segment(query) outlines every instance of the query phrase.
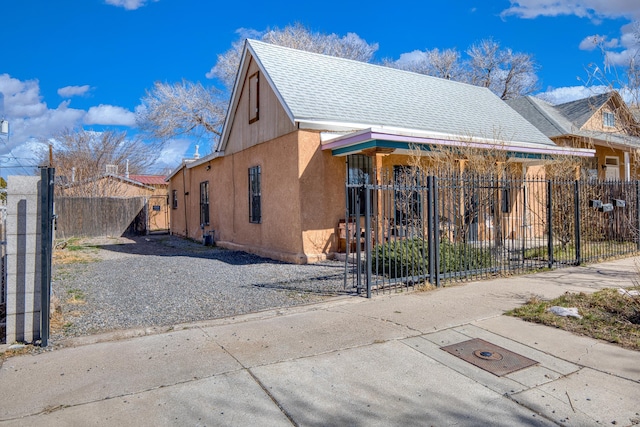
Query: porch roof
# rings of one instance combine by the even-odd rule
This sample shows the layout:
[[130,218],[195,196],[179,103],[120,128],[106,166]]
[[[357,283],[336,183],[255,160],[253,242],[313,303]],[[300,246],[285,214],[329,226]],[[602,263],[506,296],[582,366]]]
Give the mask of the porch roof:
[[417,149],[420,154],[428,155],[432,146],[467,147],[482,149],[493,149],[507,152],[509,157],[515,159],[543,159],[550,156],[559,155],[567,155],[583,157],[591,157],[595,156],[595,150],[533,143],[517,142],[505,142],[475,137],[463,139],[454,136],[396,128],[377,128],[370,128],[340,135],[324,133],[322,150],[331,150],[333,156],[344,156],[366,152],[374,152],[402,154],[416,154]]

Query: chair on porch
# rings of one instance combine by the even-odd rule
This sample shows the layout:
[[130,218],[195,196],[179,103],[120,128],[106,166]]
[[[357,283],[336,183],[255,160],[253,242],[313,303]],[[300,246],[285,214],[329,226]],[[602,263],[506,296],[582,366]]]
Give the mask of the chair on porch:
[[[356,224],[355,222],[351,221],[347,224],[346,220],[340,219],[338,227],[338,252],[341,253],[346,252],[347,248],[347,239],[349,242],[349,252],[355,252],[357,247],[356,244],[360,244],[360,250],[365,250],[365,228]],[[372,236],[372,243],[376,242],[372,234]],[[347,237],[347,227],[348,229],[348,240]]]

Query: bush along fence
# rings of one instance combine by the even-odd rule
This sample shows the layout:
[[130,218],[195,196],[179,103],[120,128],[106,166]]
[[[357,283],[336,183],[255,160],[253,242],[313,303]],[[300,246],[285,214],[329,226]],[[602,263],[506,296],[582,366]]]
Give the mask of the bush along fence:
[[410,287],[427,282],[439,286],[445,281],[475,280],[502,274],[518,274],[544,269],[557,268],[619,256],[637,254],[640,250],[640,181],[584,181],[468,175],[427,176],[409,168],[397,168],[380,179],[364,176],[359,183],[349,183],[346,187],[346,217],[341,245],[345,253],[345,287],[370,296],[371,292],[403,286]]

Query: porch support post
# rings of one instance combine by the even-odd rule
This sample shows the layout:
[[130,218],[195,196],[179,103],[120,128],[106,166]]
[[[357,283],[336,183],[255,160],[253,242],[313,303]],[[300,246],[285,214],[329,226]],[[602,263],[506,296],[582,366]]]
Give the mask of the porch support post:
[[376,218],[374,226],[375,228],[375,241],[379,244],[384,243],[384,229],[385,225],[383,220],[385,215],[382,211],[382,193],[381,186],[383,182],[383,158],[385,154],[376,153],[373,157],[373,164],[375,176],[373,183],[377,188],[375,196],[376,204],[376,211],[375,209]]

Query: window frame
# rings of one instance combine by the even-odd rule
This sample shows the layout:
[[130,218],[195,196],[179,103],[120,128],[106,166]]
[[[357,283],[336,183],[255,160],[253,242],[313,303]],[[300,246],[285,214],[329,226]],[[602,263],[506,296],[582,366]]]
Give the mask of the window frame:
[[259,71],[249,76],[248,81],[249,100],[248,105],[248,110],[249,125],[259,120],[259,110],[260,104],[259,100],[260,86]]
[[607,111],[603,111],[602,115],[603,119],[603,127],[609,128],[613,128],[616,126],[615,121],[615,115],[613,112]]
[[261,183],[262,179],[261,174],[261,166],[259,165],[248,168],[248,185],[249,207],[249,222],[255,224],[261,224],[262,220],[261,210]]
[[209,189],[209,181],[200,182],[200,222],[201,226],[205,226],[210,225],[210,212]]
[[175,190],[172,190],[172,209],[178,209],[178,199],[177,190],[173,189]]

